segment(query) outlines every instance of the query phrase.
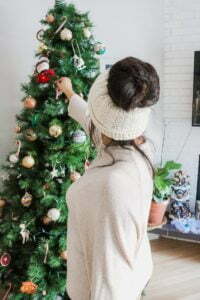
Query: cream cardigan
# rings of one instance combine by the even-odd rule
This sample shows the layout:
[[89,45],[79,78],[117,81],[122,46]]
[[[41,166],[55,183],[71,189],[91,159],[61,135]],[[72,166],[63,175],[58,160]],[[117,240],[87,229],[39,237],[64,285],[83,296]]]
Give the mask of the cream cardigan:
[[[119,146],[110,146],[109,150],[117,161],[113,166],[99,167],[109,164],[112,160],[108,154],[104,151],[104,146],[99,144],[97,156],[83,176],[76,182],[72,184],[67,193],[67,202],[69,211],[68,226],[67,249],[68,253],[67,268],[67,290],[69,295],[72,300],[135,300],[139,298],[142,291],[152,274],[153,268],[151,253],[149,242],[147,235],[147,223],[152,195],[152,180],[149,168],[141,155],[130,146],[128,150],[121,149]],[[84,129],[88,132],[88,127],[89,117],[87,113],[87,103],[76,94],[71,100],[68,109],[69,115],[81,124]],[[97,140],[99,135],[96,131]]]

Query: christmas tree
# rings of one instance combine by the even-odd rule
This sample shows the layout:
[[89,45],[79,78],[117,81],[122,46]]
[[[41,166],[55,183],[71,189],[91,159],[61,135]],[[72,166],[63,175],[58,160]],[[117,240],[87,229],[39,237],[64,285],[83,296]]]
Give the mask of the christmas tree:
[[8,155],[8,161],[3,167],[3,182],[0,194],[0,286],[7,290],[10,299],[67,299],[66,294],[67,226],[67,206],[65,197],[68,187],[83,174],[90,160],[94,158],[95,152],[88,138],[78,124],[68,116],[68,105],[64,95],[57,92],[55,81],[64,76],[71,78],[75,92],[87,99],[88,92],[93,82],[99,73],[99,56],[105,52],[105,47],[93,38],[92,31],[93,25],[89,19],[88,13],[79,13],[72,4],[67,5],[64,1],[57,0],[53,9],[50,9],[42,21],[43,29],[37,33],[37,37],[40,42],[36,55],[37,62],[33,73],[29,78],[29,82],[22,85],[24,96],[22,100],[23,109],[17,117],[16,132],[16,151]]

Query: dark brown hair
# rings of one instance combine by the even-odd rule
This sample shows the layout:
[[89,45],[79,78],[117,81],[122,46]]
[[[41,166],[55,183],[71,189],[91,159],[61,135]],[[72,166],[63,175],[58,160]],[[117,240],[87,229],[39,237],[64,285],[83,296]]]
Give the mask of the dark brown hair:
[[[148,107],[153,105],[158,102],[160,90],[159,78],[157,73],[153,66],[136,58],[132,57],[128,57],[114,64],[109,71],[108,82],[107,86],[109,95],[115,105],[127,111],[128,111],[137,107],[143,108]],[[136,144],[134,140],[127,140],[123,141],[113,140],[110,144],[106,146],[105,150],[110,154],[113,159],[112,165],[116,162],[113,157],[109,150],[109,146],[118,145],[124,149],[131,150],[125,146],[131,146],[143,156],[152,170],[154,176],[154,168],[149,158],[141,148]],[[90,132],[90,138],[93,139],[93,135],[95,127],[91,121]]]

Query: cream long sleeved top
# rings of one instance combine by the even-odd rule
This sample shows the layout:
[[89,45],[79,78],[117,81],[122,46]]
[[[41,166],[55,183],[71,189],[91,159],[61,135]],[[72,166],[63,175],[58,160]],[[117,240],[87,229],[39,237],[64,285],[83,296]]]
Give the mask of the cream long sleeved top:
[[[67,193],[67,204],[69,209],[67,247],[68,254],[67,267],[67,290],[71,300],[135,300],[139,298],[142,291],[151,276],[153,269],[151,253],[147,232],[147,224],[152,195],[153,184],[149,168],[143,157],[130,146],[125,150],[118,146],[112,146],[108,149],[116,161],[114,165],[110,166],[112,159],[100,142],[100,134],[96,128],[96,138],[98,150],[97,156],[83,176],[76,182],[71,185]],[[87,102],[75,94],[69,103],[68,110],[70,116],[82,125],[83,129],[88,133],[89,117],[87,110]]]

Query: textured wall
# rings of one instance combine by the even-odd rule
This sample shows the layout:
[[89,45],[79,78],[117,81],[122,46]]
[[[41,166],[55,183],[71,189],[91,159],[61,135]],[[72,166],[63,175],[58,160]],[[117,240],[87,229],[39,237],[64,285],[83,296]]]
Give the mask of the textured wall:
[[194,50],[200,50],[200,0],[194,0],[190,1],[186,0],[165,0],[164,17],[165,28],[164,49],[164,113],[166,128],[166,138],[164,155],[164,159],[177,159],[183,163],[183,168],[191,175],[192,187],[192,199],[194,204],[196,193],[196,189],[198,162],[198,156],[200,153],[200,128],[191,126],[192,110],[193,86]]

